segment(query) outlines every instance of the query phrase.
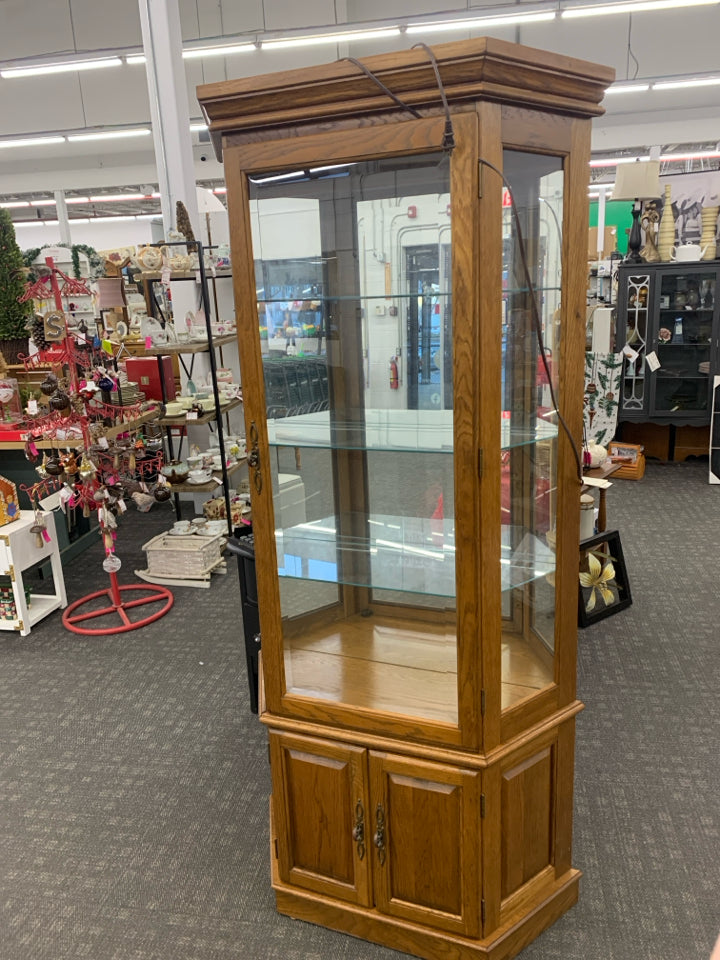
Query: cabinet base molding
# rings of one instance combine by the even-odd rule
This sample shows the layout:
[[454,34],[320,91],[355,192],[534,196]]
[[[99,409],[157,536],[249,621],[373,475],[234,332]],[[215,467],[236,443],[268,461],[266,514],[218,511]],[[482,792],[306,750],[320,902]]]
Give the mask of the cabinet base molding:
[[487,938],[472,940],[448,933],[420,927],[382,915],[376,911],[337,902],[313,893],[286,886],[279,879],[274,854],[271,858],[273,884],[278,912],[289,917],[313,923],[428,960],[507,960],[514,957],[577,902],[581,871],[572,869],[553,884],[545,898],[521,918],[510,920]]

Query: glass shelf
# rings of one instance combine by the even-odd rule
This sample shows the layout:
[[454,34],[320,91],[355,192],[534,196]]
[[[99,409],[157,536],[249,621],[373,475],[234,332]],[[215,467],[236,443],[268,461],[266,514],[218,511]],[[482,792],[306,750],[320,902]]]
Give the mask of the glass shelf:
[[[268,438],[271,446],[392,451],[420,451],[430,453],[453,453],[453,428],[452,411],[406,410],[366,410],[364,422],[333,422],[331,433],[330,413],[326,411],[268,420]],[[503,416],[501,444],[505,450],[557,437],[558,426],[543,420],[536,420],[533,430],[513,428],[509,419]]]
[[[263,291],[257,291],[256,297],[258,305],[275,304],[302,303],[331,304],[335,302],[348,302],[365,301],[385,303],[430,300],[438,300],[451,297],[451,290],[433,290],[427,293],[417,292],[388,294],[383,291],[376,294],[355,292],[343,295],[328,295],[324,293],[305,293],[296,296],[288,295],[263,295]],[[530,292],[528,287],[518,287],[516,288],[504,288],[502,292],[503,296],[522,294]],[[538,294],[546,292],[558,292],[562,289],[557,286],[534,287],[534,292]]]
[[[454,521],[450,519],[432,519],[371,514],[367,519],[369,534],[366,538],[338,535],[335,517],[331,517],[300,524],[276,531],[279,576],[294,579],[360,586],[408,593],[446,597],[455,597],[455,550]],[[540,538],[518,527],[502,526],[501,589],[506,591],[547,576],[555,571],[555,554]],[[349,515],[348,525],[361,518]]]
[[682,317],[682,316],[686,317],[691,314],[698,313],[707,313],[712,315],[714,311],[714,307],[686,307],[661,307],[659,312],[664,314],[668,313],[672,313]]

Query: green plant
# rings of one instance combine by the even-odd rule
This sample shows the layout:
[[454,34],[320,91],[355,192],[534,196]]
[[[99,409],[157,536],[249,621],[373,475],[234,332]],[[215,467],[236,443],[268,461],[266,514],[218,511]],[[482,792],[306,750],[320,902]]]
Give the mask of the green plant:
[[0,209],[0,339],[15,339],[27,336],[26,325],[33,313],[32,302],[21,303],[17,300],[24,292],[25,282],[23,258],[17,243],[13,224],[10,215],[6,209]]

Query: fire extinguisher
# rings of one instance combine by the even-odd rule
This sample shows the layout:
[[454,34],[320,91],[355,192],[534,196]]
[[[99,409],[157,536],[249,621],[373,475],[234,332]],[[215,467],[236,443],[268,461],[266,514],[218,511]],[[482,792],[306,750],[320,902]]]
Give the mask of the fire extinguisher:
[[399,378],[397,356],[391,357],[389,362],[390,374],[390,389],[395,390],[399,389]]

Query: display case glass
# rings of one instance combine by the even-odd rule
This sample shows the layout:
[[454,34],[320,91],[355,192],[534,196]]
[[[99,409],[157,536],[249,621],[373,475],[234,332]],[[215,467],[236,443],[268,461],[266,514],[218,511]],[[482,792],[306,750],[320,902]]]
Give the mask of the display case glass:
[[561,158],[514,150],[503,151],[503,172],[516,206],[513,214],[509,191],[504,192],[503,251],[502,478],[503,654],[502,658],[503,706],[510,706],[554,682],[555,612],[555,561],[558,422],[556,412],[561,336],[563,166]]
[[689,269],[676,273],[665,273],[660,277],[657,340],[657,355],[660,365],[656,373],[651,413],[661,415],[683,411],[708,411],[710,399],[710,367],[715,295],[715,278]]
[[[250,181],[258,301],[270,445],[287,691],[357,706],[458,723],[453,440],[453,354],[451,320],[449,159],[440,152],[353,164],[309,176],[253,176]],[[302,260],[282,255],[300,234],[308,255]]]

